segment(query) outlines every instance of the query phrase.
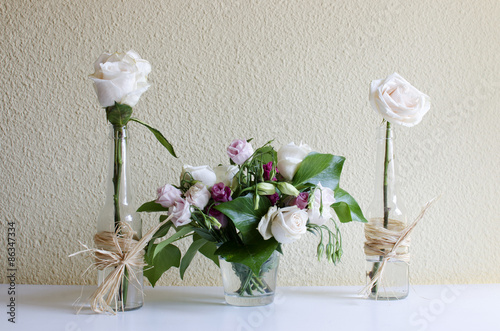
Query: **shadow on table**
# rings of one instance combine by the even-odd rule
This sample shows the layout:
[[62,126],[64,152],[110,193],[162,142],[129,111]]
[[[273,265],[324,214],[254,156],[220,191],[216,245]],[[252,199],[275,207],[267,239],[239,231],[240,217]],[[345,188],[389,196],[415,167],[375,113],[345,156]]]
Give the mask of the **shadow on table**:
[[69,313],[76,313],[81,305],[83,305],[88,297],[92,294],[93,289],[85,288],[82,286],[69,286],[61,287],[53,286],[53,291],[48,292],[44,290],[43,292],[35,291],[30,291],[29,288],[25,288],[21,291],[18,291],[19,306],[28,306],[37,307],[40,309],[50,311],[54,310],[65,311]]
[[344,289],[338,288],[326,287],[323,289],[320,287],[290,287],[286,289],[286,293],[293,293],[294,296],[304,296],[310,298],[312,297],[320,299],[336,300],[337,299],[341,300],[350,299],[363,300],[364,298],[355,290],[349,292]]
[[146,291],[145,302],[153,304],[160,304],[163,306],[190,306],[194,304],[197,305],[217,305],[215,306],[225,305],[224,297],[222,288],[210,288],[207,293],[207,287],[200,287],[199,291],[193,290],[193,288],[188,289],[181,287],[169,287],[158,290],[154,289]]

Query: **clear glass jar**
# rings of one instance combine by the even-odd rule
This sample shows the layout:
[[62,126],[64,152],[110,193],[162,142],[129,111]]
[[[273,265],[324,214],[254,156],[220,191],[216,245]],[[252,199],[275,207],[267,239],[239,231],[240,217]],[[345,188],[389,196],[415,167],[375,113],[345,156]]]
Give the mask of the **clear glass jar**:
[[[367,245],[372,244],[370,240],[369,229],[386,232],[391,236],[395,236],[407,226],[407,216],[404,204],[398,191],[396,169],[394,154],[394,130],[389,122],[384,121],[378,129],[377,136],[377,149],[374,198],[367,212],[368,223],[365,227],[365,233],[367,240],[365,247],[365,251],[367,263],[367,283],[369,284],[381,265],[383,255],[376,254],[373,250],[367,249]],[[408,263],[397,258],[388,260],[384,267],[383,276],[371,287],[369,297],[373,299],[382,300],[402,299],[408,295],[409,285],[409,268]],[[392,245],[375,244],[380,254],[391,249]],[[408,253],[408,246],[403,245],[398,248],[396,252],[400,257]]]
[[257,275],[247,266],[239,263],[227,262],[224,258],[220,258],[220,267],[224,289],[225,299],[228,304],[236,306],[260,306],[269,304],[273,302],[276,288],[277,271],[279,263],[279,253],[275,251],[270,257],[262,266],[258,275]]
[[[123,235],[127,228],[123,228],[119,229],[120,222],[128,224],[133,232],[133,239],[138,240],[142,237],[142,221],[133,200],[133,187],[131,182],[130,169],[128,161],[128,130],[126,126],[117,127],[111,126],[109,154],[109,161],[106,196],[105,204],[98,215],[97,232],[107,231],[114,232],[118,231],[118,235]],[[133,268],[133,275],[126,271],[117,297],[118,301],[111,304],[111,307],[118,307],[118,310],[133,310],[142,307],[143,303],[143,272],[142,268]],[[112,270],[98,270],[98,285],[102,283]]]

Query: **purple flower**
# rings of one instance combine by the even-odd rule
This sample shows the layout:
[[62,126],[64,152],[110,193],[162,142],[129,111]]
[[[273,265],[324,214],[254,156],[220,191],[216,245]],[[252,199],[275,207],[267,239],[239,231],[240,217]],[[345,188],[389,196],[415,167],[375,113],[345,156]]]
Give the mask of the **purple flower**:
[[308,204],[309,195],[310,194],[306,192],[302,192],[295,198],[291,201],[291,205],[295,205],[302,210],[306,208]]
[[272,195],[266,195],[266,196],[270,201],[272,205],[276,205],[277,201],[278,203],[279,198],[279,194],[277,193],[276,193]]
[[[225,228],[227,226],[228,222],[228,218],[223,213],[219,211],[214,208],[210,208],[208,212],[208,215],[213,217],[217,219],[221,225],[221,228]],[[215,225],[214,227],[217,229],[218,229]]]
[[231,195],[231,189],[228,187],[224,185],[225,184],[221,182],[214,185],[211,190],[212,196],[213,199],[218,202],[225,202],[230,201],[232,200]]
[[[273,162],[272,161],[268,163],[263,165],[264,175],[264,180],[266,181],[270,180],[270,177],[273,166]],[[277,181],[276,177],[275,177],[271,179],[274,181]],[[277,168],[276,171],[277,174],[279,172]]]

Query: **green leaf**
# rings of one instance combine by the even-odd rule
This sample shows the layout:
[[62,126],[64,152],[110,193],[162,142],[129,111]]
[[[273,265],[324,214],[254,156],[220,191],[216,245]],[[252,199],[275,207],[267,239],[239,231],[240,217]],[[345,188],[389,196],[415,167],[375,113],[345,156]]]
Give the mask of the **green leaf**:
[[342,223],[346,223],[352,221],[356,221],[366,223],[367,221],[362,212],[361,208],[352,196],[344,190],[338,187],[334,192],[336,202],[332,206],[336,213]]
[[339,186],[339,182],[341,173],[345,159],[344,157],[327,154],[321,154],[312,152],[301,163],[293,179],[292,184],[296,187],[301,187],[314,186],[321,182],[322,186],[331,188],[332,190],[336,190]]
[[352,221],[352,217],[351,214],[350,209],[347,203],[343,202],[337,202],[332,205],[332,206],[336,213],[342,223],[347,223]]
[[216,240],[209,230],[201,228],[193,228],[194,231],[198,236],[203,238],[209,241],[216,241]]
[[[151,240],[153,240],[166,236],[173,224],[171,221],[169,221],[161,226],[156,232],[153,236]],[[163,222],[166,218],[165,214],[160,217],[160,223]]]
[[222,256],[229,262],[233,262],[243,264],[247,266],[258,276],[262,265],[278,247],[278,242],[273,238],[266,240],[262,239],[256,240],[251,244],[239,245],[232,241],[224,243],[215,253]]
[[153,257],[157,257],[155,256],[166,246],[174,242],[180,238],[187,234],[193,230],[191,226],[184,226],[186,227],[179,228],[178,232],[177,232],[168,238],[158,244],[157,244],[156,248],[153,253]]
[[270,200],[262,196],[258,202],[257,209],[254,209],[254,194],[248,194],[248,195],[234,199],[234,200],[222,203],[214,207],[216,209],[220,211],[232,220],[235,226],[240,231],[244,243],[248,243],[257,238],[262,238],[257,229],[259,223],[261,219],[267,212],[271,205]]
[[180,266],[180,278],[183,279],[186,270],[194,257],[198,251],[203,245],[207,243],[207,240],[206,240],[202,238],[201,239],[195,240],[190,246],[184,255],[181,261]]
[[[167,222],[167,223],[161,226],[153,236],[149,242],[148,243],[145,249],[146,250],[145,257],[146,260],[152,260],[155,247],[156,247],[155,242],[155,240],[164,236],[167,235],[168,231],[169,231],[173,224],[171,222]],[[160,223],[164,221],[165,220],[167,216],[163,215],[161,216],[160,217]]]
[[132,114],[132,109],[129,105],[116,103],[112,106],[106,107],[106,115],[107,119],[113,126],[122,127],[126,125],[131,118]]
[[151,202],[147,202],[140,206],[137,210],[137,212],[167,212],[168,210],[168,208],[166,208],[159,204],[154,201],[149,201]]
[[215,253],[218,248],[216,244],[214,242],[208,241],[207,242],[207,243],[200,248],[199,252],[206,257],[211,260],[219,267],[219,256]]
[[144,274],[152,285],[154,287],[157,281],[159,280],[163,273],[170,269],[172,267],[179,267],[181,258],[181,252],[176,246],[172,245],[166,245],[161,249],[157,252],[152,260],[146,260],[148,266],[144,267]]
[[130,120],[138,123],[144,126],[150,130],[161,144],[168,150],[171,155],[177,158],[177,156],[173,148],[173,147],[163,135],[160,131],[137,119],[135,118],[130,118]]

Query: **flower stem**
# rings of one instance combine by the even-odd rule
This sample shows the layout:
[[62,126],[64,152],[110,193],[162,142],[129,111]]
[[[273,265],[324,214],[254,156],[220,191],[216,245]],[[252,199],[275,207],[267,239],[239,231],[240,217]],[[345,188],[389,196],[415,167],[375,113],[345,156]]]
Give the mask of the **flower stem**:
[[[384,174],[383,191],[384,217],[383,224],[384,228],[388,228],[389,215],[390,209],[388,206],[388,167],[390,162],[389,155],[389,149],[390,145],[389,140],[390,140],[391,124],[387,120],[386,128],[385,143],[384,166]],[[379,262],[374,263],[372,270],[370,273],[370,278],[373,278],[377,272],[383,259],[381,255],[379,258]],[[372,287],[371,292],[377,296],[378,294],[378,281]]]
[[[117,235],[119,231],[121,218],[120,211],[120,196],[121,178],[123,162],[122,155],[122,142],[124,138],[123,135],[125,127],[123,126],[114,126],[114,133],[113,137],[114,145],[114,159],[113,178],[114,192],[113,196],[114,206],[114,228]],[[126,305],[127,294],[128,286],[128,273],[126,269],[120,286],[117,299],[122,302],[122,308],[125,309]]]
[[384,183],[383,188],[384,210],[384,228],[388,228],[389,213],[390,209],[388,206],[388,166],[390,161],[389,158],[389,144],[390,138],[391,126],[390,122],[387,122],[386,133],[385,146],[384,169]]

